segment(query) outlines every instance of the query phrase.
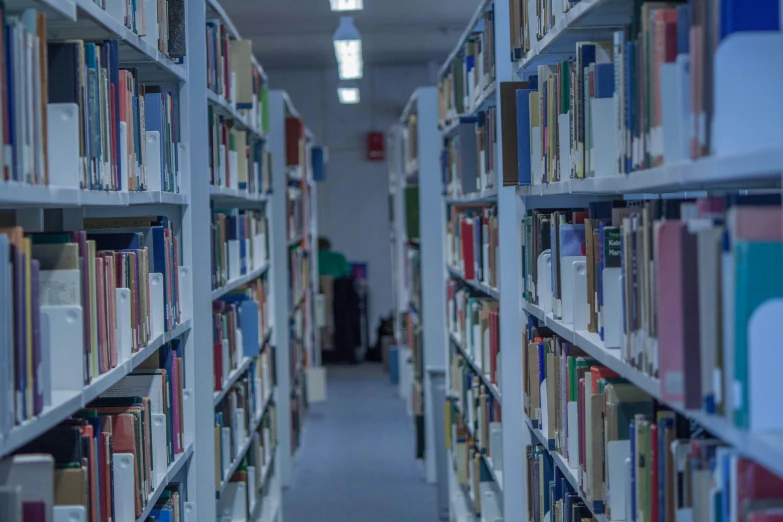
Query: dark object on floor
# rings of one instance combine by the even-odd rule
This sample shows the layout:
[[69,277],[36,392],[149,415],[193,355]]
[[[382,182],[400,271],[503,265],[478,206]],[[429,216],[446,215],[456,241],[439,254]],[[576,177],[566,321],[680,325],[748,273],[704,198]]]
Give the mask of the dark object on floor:
[[358,363],[356,348],[361,347],[361,331],[359,297],[355,289],[354,282],[349,277],[335,279],[333,285],[334,340],[335,351],[323,353],[334,353],[334,359],[323,362],[346,362],[352,364]]
[[369,349],[364,360],[372,362],[381,362],[383,350],[382,349],[383,338],[395,335],[394,332],[393,316],[380,318],[376,333],[376,342],[374,346]]

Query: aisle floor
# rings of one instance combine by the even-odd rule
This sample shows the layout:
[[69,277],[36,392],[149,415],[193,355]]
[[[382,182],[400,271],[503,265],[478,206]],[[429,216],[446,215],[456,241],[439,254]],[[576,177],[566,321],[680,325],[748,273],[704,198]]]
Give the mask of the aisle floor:
[[414,432],[411,418],[406,415],[404,402],[397,395],[397,387],[391,385],[380,364],[366,364],[359,366],[328,366],[328,399],[326,403],[312,406],[306,420],[302,446],[294,461],[291,487],[284,492],[284,522],[433,522],[437,521],[435,487],[424,482],[422,467],[414,457]]

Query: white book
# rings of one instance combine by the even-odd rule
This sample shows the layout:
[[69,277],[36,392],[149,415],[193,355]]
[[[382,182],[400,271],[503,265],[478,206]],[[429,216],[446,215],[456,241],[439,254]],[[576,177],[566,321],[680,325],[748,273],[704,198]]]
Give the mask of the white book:
[[42,502],[45,507],[45,522],[52,522],[53,517],[54,489],[54,458],[50,455],[31,454],[27,455],[18,455],[0,460],[0,487],[21,487],[21,502]]

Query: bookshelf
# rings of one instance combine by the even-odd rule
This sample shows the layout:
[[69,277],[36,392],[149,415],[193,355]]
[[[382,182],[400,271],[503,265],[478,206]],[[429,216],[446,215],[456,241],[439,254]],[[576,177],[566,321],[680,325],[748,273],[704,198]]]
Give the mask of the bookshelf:
[[276,357],[276,374],[280,393],[277,402],[280,413],[278,420],[279,447],[278,462],[280,471],[279,482],[285,487],[290,484],[292,459],[298,447],[307,407],[306,376],[308,369],[319,366],[320,359],[316,358],[316,335],[314,323],[315,295],[312,290],[317,287],[317,253],[313,250],[317,243],[317,228],[314,202],[316,195],[310,152],[315,143],[314,137],[285,91],[269,91],[269,145],[272,156],[272,178],[276,187],[285,187],[272,193],[274,221],[285,225],[272,228],[272,239],[274,245],[271,276],[275,282],[285,282],[284,290],[274,293],[274,311],[276,324],[285,324],[276,340],[278,346],[286,346],[279,353],[288,355]]
[[[783,304],[777,259],[782,249],[779,229],[782,162],[780,142],[746,137],[750,130],[768,124],[774,136],[782,126],[777,104],[762,122],[754,111],[761,106],[728,91],[724,79],[744,72],[745,57],[764,54],[780,39],[781,6],[775,1],[760,4],[750,32],[739,11],[721,10],[722,32],[701,57],[690,55],[690,77],[681,76],[691,42],[689,7],[682,4],[651,8],[627,0],[583,0],[572,2],[488,0],[480,3],[438,75],[438,128],[442,139],[442,170],[431,177],[442,189],[426,203],[444,211],[438,219],[443,248],[439,262],[422,255],[421,273],[437,268],[444,276],[433,278],[448,297],[442,324],[425,307],[424,336],[445,333],[448,397],[446,446],[450,457],[446,475],[452,520],[544,520],[557,515],[543,512],[548,480],[556,483],[554,510],[582,502],[578,516],[607,521],[659,515],[632,511],[652,508],[667,492],[638,483],[652,478],[643,462],[670,458],[693,474],[716,466],[732,471],[715,479],[717,494],[734,495],[738,473],[783,485],[780,428],[763,397],[775,386],[762,351],[780,329],[771,317]],[[607,235],[620,229],[617,268],[597,262],[608,246],[583,238],[584,253],[564,254],[556,243],[585,217],[585,229],[608,219]],[[605,399],[616,408],[642,408],[617,437],[599,441],[589,432],[605,425],[589,419],[588,401]],[[628,68],[628,45],[637,45],[632,24],[668,56],[641,55],[650,71],[643,88]],[[396,310],[404,310],[409,299],[403,284],[400,202],[394,199],[393,244]],[[714,265],[759,282],[764,291],[750,307],[759,315],[751,321],[743,288],[713,274]],[[737,231],[743,222],[771,243],[748,265],[737,266],[737,248],[764,248]],[[658,243],[661,230],[675,230],[700,240],[691,252]],[[676,514],[707,520],[695,481],[679,483],[695,502]],[[627,108],[640,89],[646,89],[648,120]],[[392,165],[391,197],[398,198],[397,178],[411,162],[405,157]],[[690,98],[692,80],[710,95],[714,105]],[[562,365],[579,357],[586,361],[591,377]],[[535,227],[550,226],[552,252],[537,246],[544,236]],[[657,441],[656,434],[683,439],[676,450]],[[583,61],[591,92],[580,87],[577,65]],[[780,86],[777,66],[759,91]],[[748,352],[742,333],[752,329],[757,353]],[[595,384],[584,398],[572,394],[581,381]],[[664,462],[655,478],[669,484],[671,466]],[[661,281],[661,273],[681,278],[670,287]],[[394,126],[389,135],[396,144],[404,129]],[[614,273],[622,274],[623,287],[612,288]],[[684,273],[664,261],[674,255]],[[582,439],[592,440],[585,451],[576,451]],[[721,231],[729,248],[720,254]],[[616,410],[600,411],[612,422]],[[697,218],[707,231],[692,228]],[[624,458],[633,463],[627,476]],[[674,95],[677,80],[685,86]],[[602,478],[591,472],[604,467]]]
[[[133,422],[142,438],[125,439],[115,430],[113,462],[99,460],[100,478],[88,474],[92,492],[106,492],[106,503],[55,505],[54,520],[100,519],[101,510],[113,505],[116,520],[144,520],[169,507],[184,521],[231,517],[269,522],[282,520],[281,470],[276,441],[290,440],[290,424],[277,424],[277,411],[287,411],[288,402],[273,378],[288,355],[289,316],[274,313],[289,308],[287,287],[274,281],[287,281],[286,237],[275,243],[275,229],[284,229],[286,202],[273,199],[287,190],[285,179],[272,192],[268,77],[217,1],[209,0],[203,10],[188,2],[168,1],[169,20],[158,20],[155,10],[145,13],[146,34],[129,22],[119,3],[103,7],[89,0],[14,1],[4,4],[4,30],[29,31],[49,61],[48,99],[32,86],[21,96],[47,125],[32,126],[38,156],[27,164],[21,148],[18,161],[6,164],[0,180],[0,251],[3,378],[0,429],[0,463],[5,481],[22,480],[26,502],[40,498],[42,509],[53,509],[46,485],[77,478],[60,476],[64,464],[52,441],[81,448],[90,433],[96,452],[110,449],[99,425],[83,419],[102,414],[111,424]],[[106,139],[101,150],[79,147],[92,139],[79,133],[80,97],[65,101],[59,87],[78,77],[62,54],[74,51],[103,54],[97,66],[113,86],[119,70],[117,113],[108,107],[90,123]],[[207,40],[209,29],[221,33],[220,71],[216,70],[215,39]],[[141,486],[119,469],[133,469],[134,462],[145,483]],[[49,457],[19,457],[18,452],[55,453],[57,468]],[[147,106],[145,116],[125,111],[132,99],[135,107]],[[211,259],[205,238],[211,235],[217,253]],[[110,99],[96,91],[96,107]],[[113,477],[113,496],[108,488],[104,476]],[[64,283],[76,292],[58,294]],[[145,398],[164,395],[163,404]]]
[[392,133],[390,152],[390,191],[392,214],[392,238],[393,264],[396,278],[395,289],[395,335],[400,357],[400,390],[413,415],[416,433],[418,459],[423,459],[425,479],[434,484],[437,476],[436,416],[432,406],[432,373],[442,380],[444,366],[438,348],[446,342],[445,333],[422,327],[432,316],[437,317],[443,313],[442,294],[444,289],[439,274],[428,269],[432,257],[441,255],[439,248],[431,248],[443,241],[440,224],[443,209],[425,202],[440,198],[441,187],[437,179],[438,159],[437,152],[438,134],[436,130],[436,91],[430,87],[422,87],[413,93]]

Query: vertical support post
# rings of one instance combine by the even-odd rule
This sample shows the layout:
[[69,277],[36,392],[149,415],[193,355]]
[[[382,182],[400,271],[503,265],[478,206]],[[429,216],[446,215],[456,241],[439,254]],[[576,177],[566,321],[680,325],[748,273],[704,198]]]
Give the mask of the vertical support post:
[[425,440],[425,469],[428,482],[433,483],[437,482],[436,459],[436,446],[440,442],[435,439],[434,413],[432,409],[432,384],[429,373],[445,371],[447,343],[446,329],[444,259],[445,235],[445,215],[439,156],[441,148],[437,117],[437,91],[433,86],[417,89],[419,172],[419,194],[421,243],[422,319],[424,327],[423,337],[425,370],[424,374]]
[[[523,408],[521,335],[522,331],[520,229],[522,214],[521,202],[517,196],[515,187],[502,187],[504,165],[501,147],[497,147],[496,163],[497,167],[499,230],[500,345],[502,362],[500,370],[503,420],[502,433],[503,461],[503,510],[504,520],[525,520],[527,511],[527,488],[525,472],[525,448],[530,442],[530,434],[524,425]],[[501,106],[501,83],[511,81],[513,77],[510,49],[510,19],[509,2],[494,2],[496,73],[496,105],[500,113],[509,110]],[[503,143],[501,118],[497,118],[497,143]]]
[[206,2],[186,2],[187,57],[188,81],[180,91],[180,126],[182,130],[182,142],[186,147],[188,168],[181,187],[182,191],[190,194],[190,204],[183,212],[182,229],[183,259],[185,265],[191,266],[193,287],[192,330],[185,342],[186,386],[194,391],[196,410],[194,425],[186,427],[194,436],[195,452],[188,470],[188,498],[194,505],[188,517],[192,519],[212,519],[216,514],[214,440],[214,415],[212,387],[206,384],[213,381],[211,314],[211,269],[209,261],[199,251],[206,237],[207,242],[211,225],[208,164],[207,120],[206,63]]
[[291,479],[291,390],[289,302],[288,289],[289,274],[288,259],[288,245],[286,229],[286,200],[287,194],[285,125],[286,111],[283,91],[274,90],[269,92],[269,103],[270,125],[268,141],[269,149],[272,155],[272,185],[270,221],[271,236],[270,253],[270,282],[273,299],[273,345],[275,349],[276,379],[276,394],[278,437],[277,469],[282,487],[289,487]]

